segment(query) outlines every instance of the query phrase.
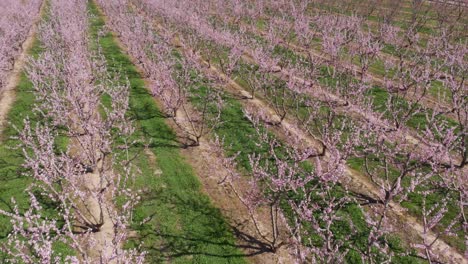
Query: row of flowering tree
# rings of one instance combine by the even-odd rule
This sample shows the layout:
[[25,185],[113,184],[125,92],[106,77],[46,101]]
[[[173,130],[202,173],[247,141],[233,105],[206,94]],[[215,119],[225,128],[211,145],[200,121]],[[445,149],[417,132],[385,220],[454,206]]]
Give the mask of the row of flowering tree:
[[22,44],[26,39],[33,23],[39,12],[42,1],[38,0],[20,1],[8,0],[0,2],[0,92],[3,91],[7,83],[7,78],[13,67],[15,59],[22,51]]
[[[26,72],[33,85],[33,92],[36,97],[34,108],[35,122],[25,119],[23,128],[18,128],[18,136],[24,156],[25,177],[32,177],[32,183],[24,190],[29,196],[29,208],[23,210],[12,200],[11,210],[0,210],[1,215],[11,218],[12,228],[7,239],[1,246],[1,250],[6,253],[6,259],[12,263],[142,263],[145,255],[133,249],[123,249],[128,233],[133,207],[139,200],[138,190],[131,190],[133,180],[138,171],[133,166],[128,152],[132,142],[130,138],[134,130],[132,123],[127,117],[129,90],[128,84],[119,82],[109,74],[105,59],[99,50],[90,49],[94,40],[89,36],[89,20],[86,0],[54,0],[48,2],[48,17],[40,23],[38,37],[43,49],[39,55],[29,60]],[[57,242],[67,245],[73,253],[55,252]],[[110,97],[110,103],[103,104],[103,96]],[[47,206],[53,205],[53,214],[48,213]],[[66,138],[66,147],[61,143]],[[42,201],[49,201],[46,206]]]
[[[403,138],[411,137],[421,145],[426,146],[421,140],[426,132],[425,125],[433,126],[433,123],[446,123],[439,117],[449,114],[451,119],[455,119],[458,131],[457,136],[461,146],[457,146],[458,154],[451,160],[457,160],[458,166],[463,167],[466,163],[466,155],[463,147],[465,139],[467,118],[466,109],[467,100],[464,95],[466,88],[463,81],[463,77],[466,72],[466,63],[457,59],[464,56],[466,49],[461,45],[446,46],[442,36],[433,40],[429,47],[416,53],[417,57],[411,53],[406,52],[406,41],[413,42],[400,36],[398,32],[390,34],[384,30],[381,35],[395,38],[392,42],[401,43],[402,48],[398,48],[412,56],[396,64],[398,69],[391,69],[393,79],[399,76],[397,81],[388,79],[385,81],[387,90],[385,102],[377,104],[373,102],[372,97],[362,96],[371,88],[371,84],[366,82],[358,82],[345,76],[336,80],[336,85],[329,87],[336,92],[332,95],[327,94],[329,98],[335,99],[337,93],[342,102],[346,105],[345,111],[351,111],[356,115],[360,115],[367,122],[371,122],[388,130],[394,136],[403,134]],[[244,40],[242,32],[236,34],[227,30],[219,30],[209,24],[206,19],[196,16],[187,16],[180,10],[176,8],[170,9],[166,7],[172,19],[176,19],[191,26],[194,30],[205,33],[206,38],[219,44],[229,47],[235,52],[248,50],[249,40]],[[265,52],[254,45],[250,50],[256,62],[264,72],[276,71],[278,59],[268,59],[274,56],[274,45],[269,45],[270,52]],[[314,82],[313,77],[321,78],[311,74],[318,65],[311,63],[306,70],[293,65],[290,69],[283,67],[284,75],[296,73],[309,76],[305,83],[310,86],[300,92],[317,96],[317,90],[321,89]],[[451,91],[444,94],[450,98],[441,96],[442,100],[429,106],[422,105],[422,100],[436,80],[442,81],[444,89]],[[347,29],[345,34],[352,39],[351,31],[359,31],[360,23],[350,23],[343,19],[338,19],[345,29],[351,24],[357,24],[353,30]],[[322,28],[336,27],[335,17],[322,17],[323,23],[334,23]],[[283,110],[283,105],[278,106],[274,95],[268,100],[273,103],[276,109]],[[258,82],[248,80],[250,86],[254,92],[255,86],[259,87]],[[412,86],[421,86],[423,93],[416,93]],[[429,59],[437,62],[436,69],[432,69]],[[411,131],[416,126],[420,132],[419,136]],[[352,49],[352,45],[339,48],[342,49]],[[412,98],[417,98],[413,103],[405,99]],[[446,75],[447,68],[454,74]],[[154,7],[155,10],[162,9],[162,5]],[[155,4],[150,1],[147,5]],[[280,31],[272,28],[273,32]],[[452,163],[448,159],[445,163]],[[259,75],[264,79],[264,74]],[[327,22],[329,18],[333,22]],[[281,110],[283,117],[285,112]],[[383,100],[378,98],[374,100]],[[242,43],[239,47],[238,43]],[[377,108],[378,112],[374,112]]]

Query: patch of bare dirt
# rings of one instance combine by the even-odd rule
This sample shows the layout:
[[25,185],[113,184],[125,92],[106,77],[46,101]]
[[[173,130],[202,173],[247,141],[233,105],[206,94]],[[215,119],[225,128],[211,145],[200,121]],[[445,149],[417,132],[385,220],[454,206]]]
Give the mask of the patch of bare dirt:
[[[103,175],[112,170],[112,167],[101,159],[93,171],[85,174],[82,179],[81,188],[91,195],[79,203],[80,210],[89,221],[96,224],[102,223],[98,231],[90,233],[90,239],[86,237],[86,241],[82,241],[84,245],[92,245],[85,247],[86,252],[91,259],[98,260],[103,256],[111,256],[115,247],[113,244],[113,240],[116,236],[113,218],[111,217],[111,213],[116,211],[111,201],[111,197],[107,197],[104,195],[100,198],[100,193],[113,184],[112,179],[106,179]],[[71,140],[69,154],[75,156],[84,151],[78,139],[75,138]],[[106,175],[113,175],[115,174],[109,173]]]

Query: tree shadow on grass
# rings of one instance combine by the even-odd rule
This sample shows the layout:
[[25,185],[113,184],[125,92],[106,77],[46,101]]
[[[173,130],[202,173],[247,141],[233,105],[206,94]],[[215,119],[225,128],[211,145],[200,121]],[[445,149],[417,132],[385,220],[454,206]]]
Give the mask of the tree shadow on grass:
[[[273,252],[269,246],[250,235],[232,226],[231,232],[239,241],[238,243],[234,243],[226,241],[222,242],[218,242],[197,236],[200,234],[176,235],[161,233],[155,234],[162,238],[165,242],[161,251],[165,255],[165,259],[169,259],[177,257],[195,255],[201,255],[224,258],[233,258],[254,256],[265,253],[271,253]],[[193,246],[200,243],[216,246],[224,247],[230,247],[240,249],[247,251],[246,254],[240,251],[237,253],[213,253],[206,250],[198,250]]]
[[[207,197],[192,197],[197,195],[173,195],[164,194],[160,199],[163,204],[168,205],[173,213],[178,215],[181,226],[175,230],[163,223],[153,222],[141,230],[138,241],[158,241],[151,244],[143,244],[142,250],[147,251],[151,261],[156,262],[161,262],[170,261],[176,258],[202,258],[213,263],[244,262],[242,258],[272,252],[270,247],[250,234],[245,233],[236,226],[231,226],[227,224],[219,210],[211,205]],[[154,218],[157,222],[157,212]]]

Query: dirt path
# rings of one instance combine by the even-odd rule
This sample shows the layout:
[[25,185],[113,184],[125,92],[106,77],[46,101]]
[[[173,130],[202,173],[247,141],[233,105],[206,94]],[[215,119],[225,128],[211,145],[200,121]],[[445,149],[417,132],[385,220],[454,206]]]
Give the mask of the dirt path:
[[15,100],[16,94],[15,90],[19,83],[22,72],[27,59],[27,55],[29,51],[33,46],[38,24],[40,20],[44,13],[45,7],[45,0],[44,0],[41,5],[39,13],[35,19],[29,31],[28,35],[26,39],[22,45],[22,51],[16,59],[12,70],[9,75],[6,85],[0,95],[0,135],[1,135],[6,125],[7,121],[7,117],[10,110]]
[[[102,216],[103,225],[100,227],[99,232],[92,233],[92,237],[96,242],[95,246],[89,249],[89,253],[92,258],[97,260],[103,255],[107,257],[112,256],[113,247],[111,246],[116,235],[112,218],[109,212],[115,211],[111,203],[105,200],[108,198],[103,196],[104,202],[100,202],[97,197],[89,197],[86,202],[86,205],[91,215],[98,216]],[[100,172],[101,169],[105,170],[107,168],[103,168],[102,161],[98,166],[97,172],[86,174],[85,178],[86,178],[84,186],[89,189],[91,193],[97,194],[108,183],[103,178]],[[108,262],[112,264],[116,262]]]
[[[106,179],[105,176],[113,176],[114,174],[110,172],[113,168],[103,160],[99,160],[95,169],[91,172],[87,173],[82,176],[80,188],[89,196],[76,202],[80,210],[80,215],[84,216],[90,223],[98,225],[102,223],[97,232],[92,232],[81,241],[84,246],[88,258],[97,261],[101,259],[105,260],[112,256],[114,250],[122,246],[121,244],[114,245],[114,238],[118,237],[115,232],[113,219],[111,213],[115,213],[116,211],[111,200],[110,194],[107,190],[111,189],[113,184],[112,179]],[[81,144],[79,138],[73,138],[70,143],[69,152],[71,156],[79,156],[82,152],[86,151]],[[115,263],[114,261],[105,263]]]

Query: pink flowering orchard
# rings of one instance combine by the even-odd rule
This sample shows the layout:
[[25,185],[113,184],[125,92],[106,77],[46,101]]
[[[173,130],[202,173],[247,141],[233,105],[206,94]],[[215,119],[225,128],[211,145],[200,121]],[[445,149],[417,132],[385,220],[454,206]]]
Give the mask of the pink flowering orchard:
[[[0,260],[9,263],[468,263],[468,158],[467,19],[468,6],[462,1],[282,0],[183,0],[177,1],[155,0],[8,0],[0,3],[0,98],[5,110],[0,106],[0,124],[6,124],[1,139],[0,169],[0,208]],[[11,172],[25,187],[11,179]],[[21,191],[12,195],[8,188]],[[23,43],[33,42],[32,49]]]

